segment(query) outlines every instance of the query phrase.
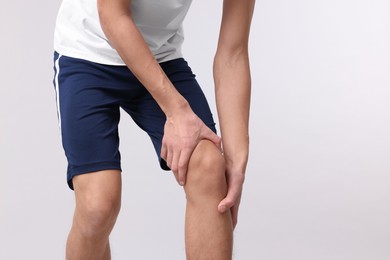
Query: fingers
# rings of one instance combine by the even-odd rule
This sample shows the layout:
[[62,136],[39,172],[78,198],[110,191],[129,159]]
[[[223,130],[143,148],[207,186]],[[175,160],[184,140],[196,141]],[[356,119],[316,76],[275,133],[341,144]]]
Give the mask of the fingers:
[[169,167],[170,167],[172,171],[175,175],[176,177],[178,174],[178,163],[180,155],[180,151],[172,151],[170,152],[174,155],[172,155],[172,159],[171,163]]
[[192,151],[190,150],[184,150],[180,153],[180,157],[178,161],[178,176],[179,184],[183,186],[183,184],[184,186],[186,181],[186,177],[188,166],[189,160],[192,153]]
[[170,168],[173,173],[176,180],[179,184],[179,181],[177,172],[178,166],[177,168],[178,158],[179,158],[178,153],[174,153],[174,151],[170,150],[169,149],[166,153],[166,160],[165,158],[168,167]]
[[168,150],[167,152],[166,161],[168,167],[171,168],[172,165],[173,155],[172,151]]
[[233,226],[233,230],[236,226],[238,221],[238,212],[239,206],[237,205],[233,206],[231,209],[232,220]]
[[234,191],[231,189],[233,191],[228,191],[228,193],[226,197],[222,200],[218,206],[218,211],[222,214],[230,210],[232,219],[233,229],[236,227],[238,219],[238,211],[240,200],[240,194],[238,191]]
[[225,212],[231,208],[236,205],[238,206],[240,201],[240,197],[241,191],[238,185],[229,185],[228,193],[227,194],[225,198],[220,202],[218,206],[218,210],[220,213],[224,213]]
[[163,145],[161,150],[160,157],[166,161],[167,165],[172,171],[179,185],[183,186],[185,183],[188,164],[189,159],[191,155],[192,151],[188,150],[184,150],[176,152],[172,150],[173,149],[168,150],[166,145]]
[[167,159],[164,161],[166,161],[168,166],[171,170],[172,171],[174,176],[175,176],[176,181],[179,182],[179,180],[177,176],[177,170],[176,170],[172,167],[177,167],[174,164],[174,154],[172,150],[168,150],[167,153]]
[[161,158],[165,160],[166,162],[167,160],[167,148],[165,142],[165,141],[163,138],[162,145],[162,146],[160,154]]
[[218,210],[220,213],[224,213],[235,205],[235,200],[236,202],[235,195],[231,193],[233,192],[228,192],[228,195],[220,202],[218,206]]

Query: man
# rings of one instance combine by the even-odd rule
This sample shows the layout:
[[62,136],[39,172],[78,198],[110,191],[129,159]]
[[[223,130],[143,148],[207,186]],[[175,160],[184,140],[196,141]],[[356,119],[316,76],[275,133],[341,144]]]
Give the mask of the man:
[[151,138],[163,169],[171,169],[179,184],[183,186],[187,201],[185,234],[187,259],[232,259],[232,234],[237,221],[237,217],[248,154],[248,129],[250,90],[250,75],[248,55],[248,37],[255,0],[224,0],[223,13],[218,46],[214,61],[214,74],[217,106],[221,129],[221,139],[216,135],[215,124],[206,100],[189,66],[182,56],[180,49],[183,40],[182,23],[192,0],[63,0],[57,19],[54,42],[55,82],[59,121],[61,129],[63,146],[68,160],[68,185],[75,191],[76,203],[73,223],[67,242],[66,256],[68,260],[110,259],[109,235],[115,223],[120,208],[121,194],[121,175],[118,132],[119,108],[123,108]]

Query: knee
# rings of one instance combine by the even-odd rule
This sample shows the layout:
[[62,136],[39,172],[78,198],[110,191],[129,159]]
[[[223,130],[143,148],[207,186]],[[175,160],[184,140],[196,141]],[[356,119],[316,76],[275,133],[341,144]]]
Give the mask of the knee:
[[222,197],[226,195],[227,187],[225,172],[225,160],[219,149],[211,142],[207,140],[202,140],[195,149],[190,159],[187,173],[185,189],[187,200],[191,200],[200,197]]
[[78,225],[77,225],[80,231],[84,237],[94,237],[109,234],[111,230],[114,225],[120,210],[120,199],[108,199],[100,200],[90,199],[85,201],[82,205],[76,205],[76,210],[75,219]]

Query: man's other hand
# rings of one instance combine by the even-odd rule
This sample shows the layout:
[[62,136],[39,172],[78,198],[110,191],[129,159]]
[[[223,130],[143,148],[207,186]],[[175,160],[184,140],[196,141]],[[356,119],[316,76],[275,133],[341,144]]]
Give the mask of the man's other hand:
[[245,177],[245,175],[241,173],[234,173],[228,166],[226,170],[226,174],[228,185],[228,191],[226,197],[219,203],[218,208],[219,213],[223,213],[230,209],[232,215],[233,227],[234,229],[236,225],[238,220],[238,212],[241,199],[242,190]]

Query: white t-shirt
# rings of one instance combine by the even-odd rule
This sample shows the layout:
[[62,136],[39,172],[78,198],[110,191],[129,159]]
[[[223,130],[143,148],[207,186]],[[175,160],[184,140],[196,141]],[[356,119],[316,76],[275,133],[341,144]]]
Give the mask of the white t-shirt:
[[[98,15],[97,6],[97,0],[63,0],[57,18],[54,36],[54,50],[63,55],[71,57],[83,59],[98,63],[110,65],[126,65],[116,51],[111,45],[101,28]],[[158,62],[161,62],[177,58],[182,57],[181,49],[181,45],[184,39],[182,23],[193,0],[132,0],[131,8],[132,12],[132,17],[134,21]]]

